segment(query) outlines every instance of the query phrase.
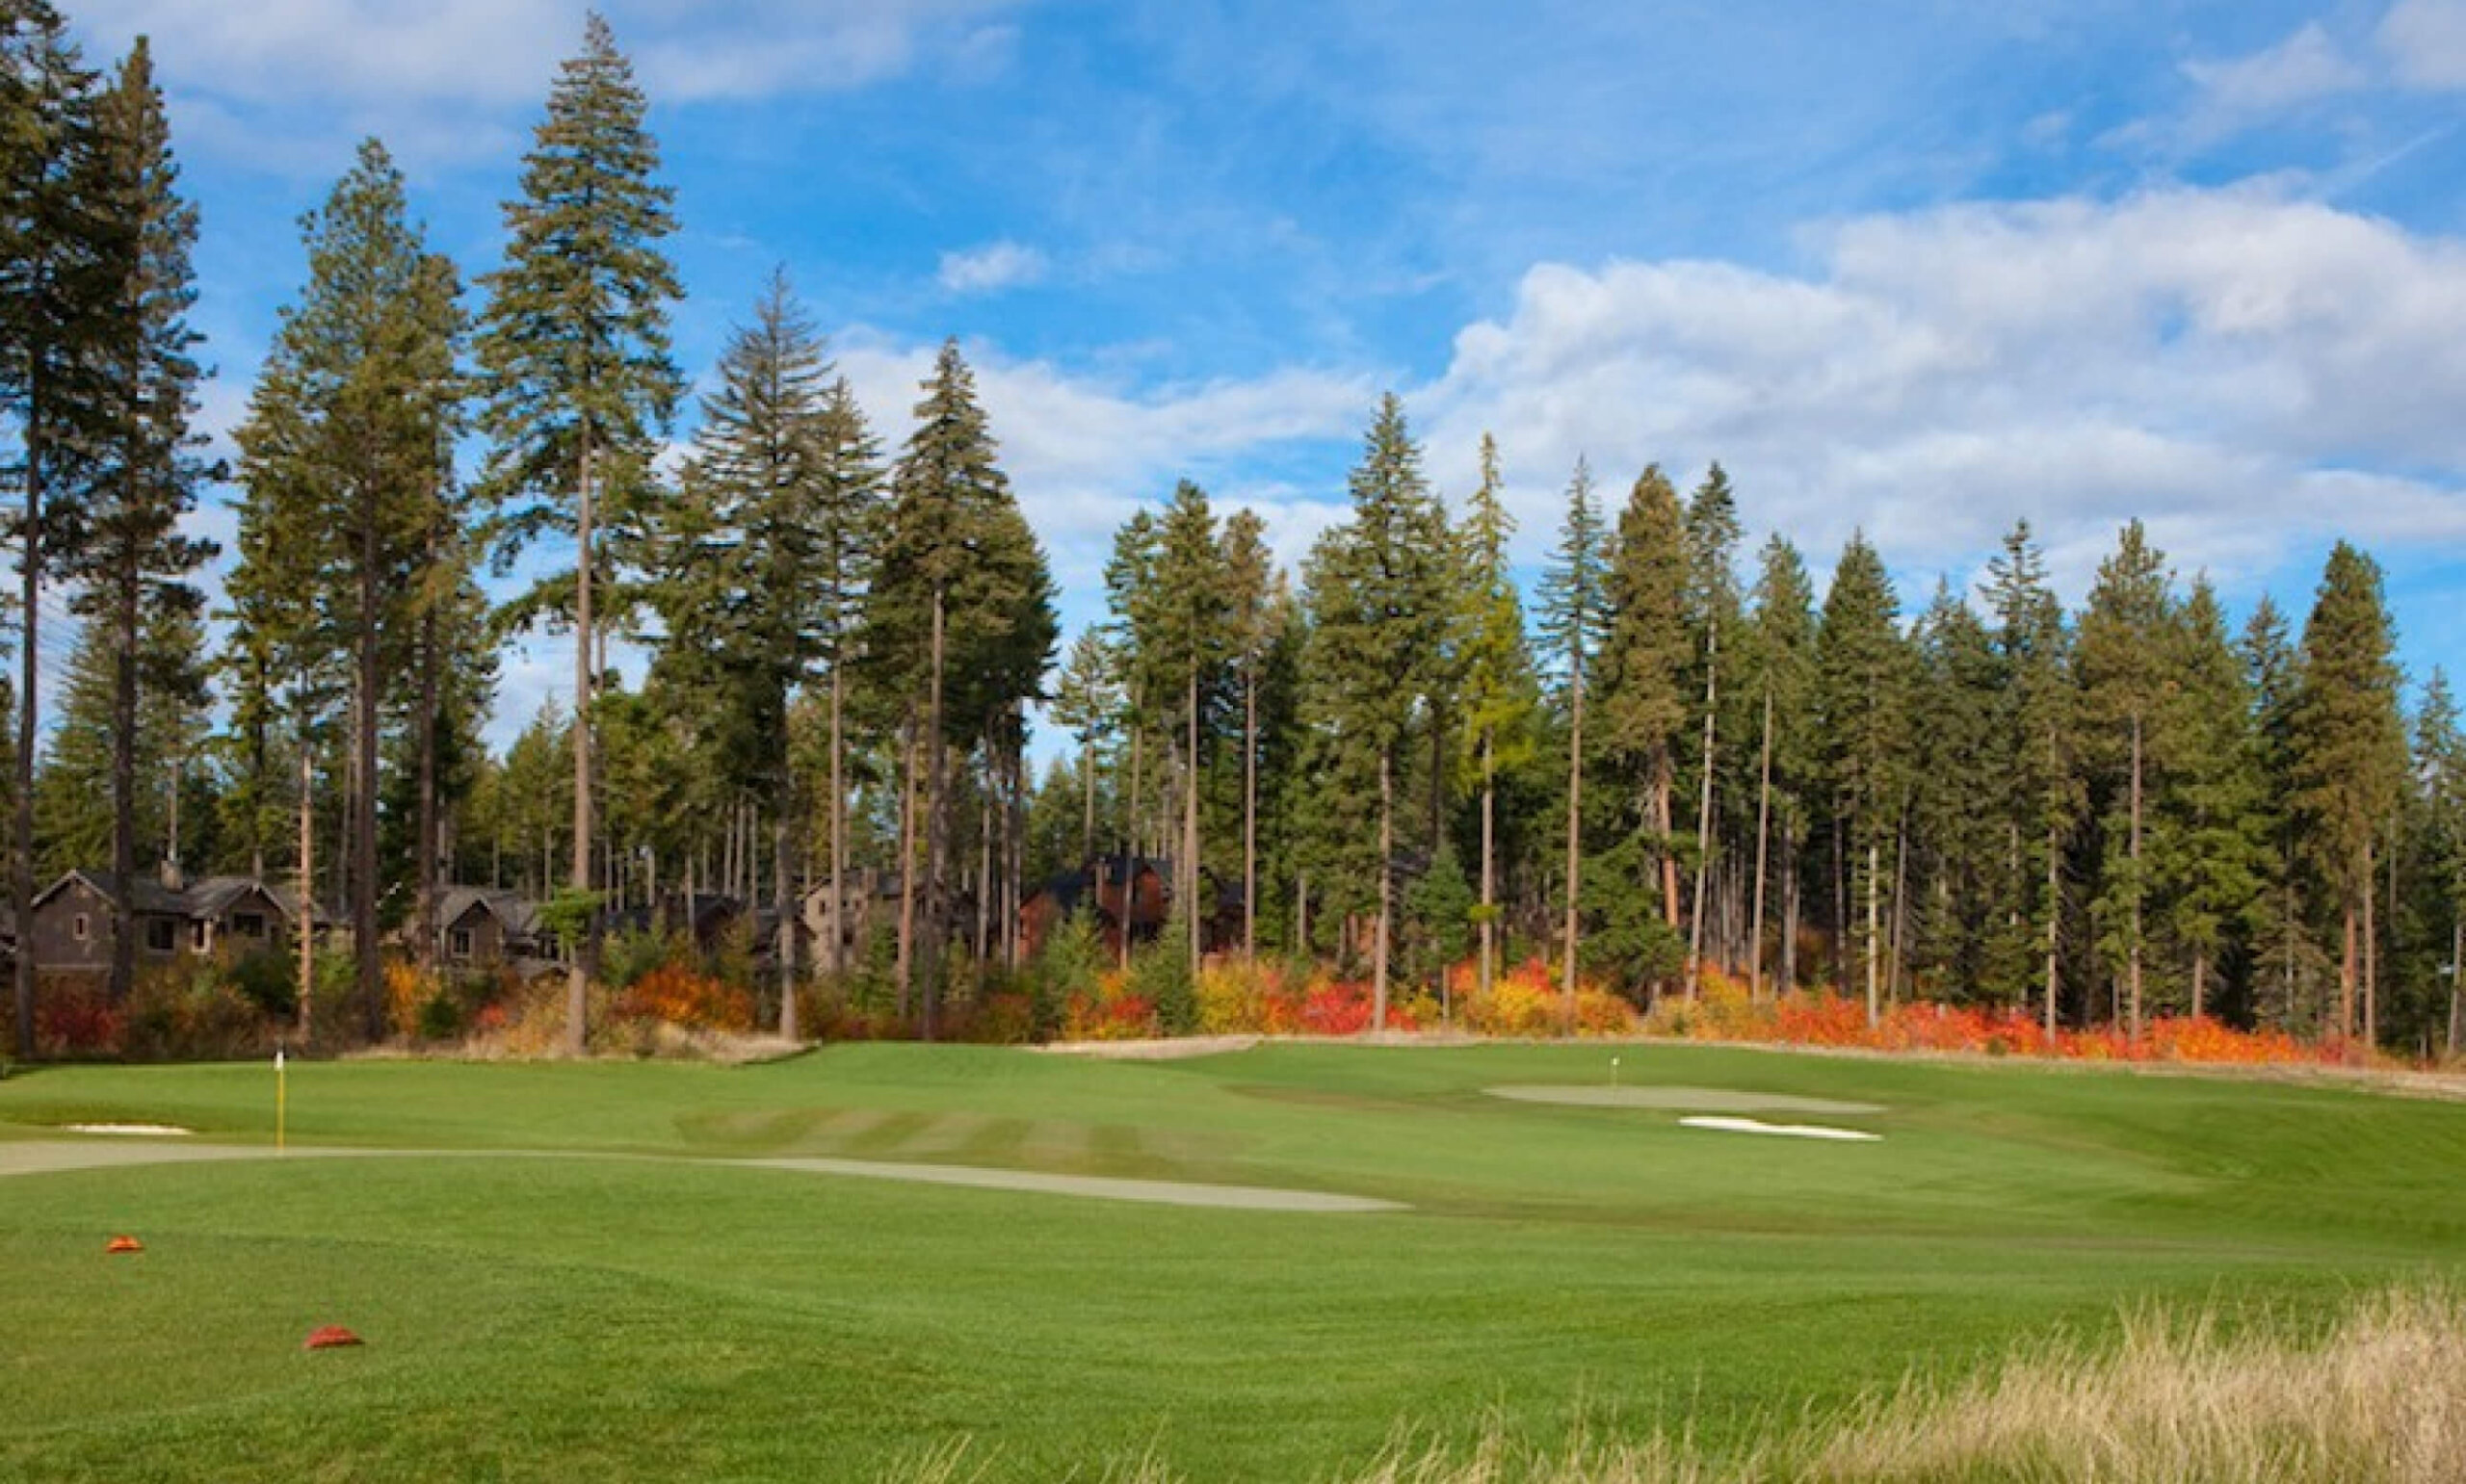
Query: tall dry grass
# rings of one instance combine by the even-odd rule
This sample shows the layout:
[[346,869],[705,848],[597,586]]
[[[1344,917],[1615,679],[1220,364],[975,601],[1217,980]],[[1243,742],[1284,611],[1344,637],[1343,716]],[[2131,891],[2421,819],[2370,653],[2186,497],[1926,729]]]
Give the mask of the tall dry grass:
[[[1960,1383],[1911,1382],[1854,1405],[1838,1417],[1780,1428],[1744,1452],[1714,1453],[1681,1431],[1622,1440],[1581,1435],[1549,1448],[1519,1443],[1496,1425],[1470,1451],[1399,1443],[1362,1471],[1323,1475],[1349,1484],[2453,1484],[2466,1479],[2466,1291],[2434,1286],[2360,1298],[2334,1324],[2307,1328],[2280,1316],[2139,1312],[2126,1316],[2119,1339],[2099,1346],[2060,1338],[2023,1345],[1991,1370]],[[894,1476],[909,1484],[959,1484],[1003,1472],[958,1444]],[[1091,1463],[1073,1476],[1120,1484],[1180,1484],[1152,1454],[1136,1462]]]

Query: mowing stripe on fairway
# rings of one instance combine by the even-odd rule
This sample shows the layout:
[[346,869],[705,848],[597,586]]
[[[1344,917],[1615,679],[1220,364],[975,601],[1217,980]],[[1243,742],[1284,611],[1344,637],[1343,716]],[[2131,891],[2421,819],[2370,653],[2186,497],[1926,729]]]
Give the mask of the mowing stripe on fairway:
[[1508,1101],[1578,1106],[1636,1108],[1732,1114],[1789,1112],[1832,1116],[1855,1116],[1884,1113],[1886,1109],[1879,1105],[1780,1094],[1692,1086],[1647,1084],[1623,1086],[1576,1084],[1572,1085],[1504,1085],[1482,1088],[1487,1095]]
[[187,1143],[133,1143],[101,1139],[0,1141],[0,1177],[159,1163],[302,1158],[374,1158],[618,1159],[706,1167],[767,1169],[1141,1203],[1221,1209],[1319,1213],[1358,1213],[1404,1211],[1401,1203],[1339,1193],[1268,1187],[1068,1175],[992,1167],[807,1158],[724,1159],[552,1151],[408,1150],[296,1146],[285,1155],[265,1147]]

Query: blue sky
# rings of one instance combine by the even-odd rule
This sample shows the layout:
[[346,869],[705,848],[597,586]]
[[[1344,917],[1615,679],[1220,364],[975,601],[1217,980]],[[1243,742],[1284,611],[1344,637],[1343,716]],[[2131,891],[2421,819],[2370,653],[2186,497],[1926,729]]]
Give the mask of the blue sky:
[[[945,334],[966,343],[1024,505],[1052,552],[1072,627],[1091,616],[1111,529],[1186,474],[1264,513],[1289,560],[1341,511],[1344,473],[1380,390],[1403,393],[1442,488],[1460,495],[1482,430],[1498,435],[1529,559],[1545,545],[1580,452],[1615,494],[1650,459],[1692,482],[1718,457],[1738,485],[1753,540],[1783,528],[1822,569],[1854,527],[1879,541],[1914,610],[1942,576],[1963,582],[2016,516],[2039,528],[2075,600],[2122,519],[2142,516],[2184,572],[2210,571],[2239,611],[2265,588],[2300,612],[2330,540],[2350,535],[2386,564],[2409,667],[2458,666],[2466,624],[2466,0],[2321,5],[1914,0],[1823,3],[1010,3],[1006,0],[616,0],[604,7],[648,89],[682,221],[677,351],[697,379],[774,263],[789,269],[888,442],[905,434],[916,381]],[[275,315],[302,275],[296,225],[373,132],[402,159],[437,243],[476,274],[500,252],[498,215],[557,60],[576,47],[583,7],[561,0],[69,0],[96,56],[150,34],[203,230],[199,320],[220,371],[207,409],[218,430],[241,408]],[[508,659],[499,739],[569,675],[568,650],[542,638]]]

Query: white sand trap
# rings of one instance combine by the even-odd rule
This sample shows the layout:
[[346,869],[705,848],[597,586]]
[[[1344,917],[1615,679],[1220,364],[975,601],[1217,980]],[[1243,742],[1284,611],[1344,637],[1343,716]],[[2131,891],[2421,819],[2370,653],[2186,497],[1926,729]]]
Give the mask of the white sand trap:
[[1755,1119],[1718,1116],[1690,1116],[1678,1120],[1683,1127],[1727,1132],[1847,1142],[1879,1142],[1881,1135],[1870,1133],[1814,1125],[1791,1125],[1768,1124]]
[[1265,1187],[1065,1175],[1005,1168],[809,1158],[711,1159],[545,1151],[423,1151],[295,1145],[283,1156],[267,1147],[188,1143],[163,1144],[41,1140],[0,1140],[0,1177],[161,1163],[243,1159],[379,1158],[627,1159],[705,1167],[756,1168],[1186,1207],[1316,1213],[1358,1213],[1407,1210],[1400,1203],[1338,1193]]
[[1488,1095],[1512,1101],[1580,1106],[1618,1107],[1729,1114],[1782,1112],[1839,1117],[1883,1113],[1886,1109],[1876,1105],[1799,1097],[1791,1095],[1690,1086],[1647,1085],[1508,1085],[1483,1089]]
[[80,1123],[63,1126],[69,1132],[87,1134],[123,1136],[157,1137],[180,1137],[193,1135],[195,1131],[183,1127],[159,1124],[126,1123]]

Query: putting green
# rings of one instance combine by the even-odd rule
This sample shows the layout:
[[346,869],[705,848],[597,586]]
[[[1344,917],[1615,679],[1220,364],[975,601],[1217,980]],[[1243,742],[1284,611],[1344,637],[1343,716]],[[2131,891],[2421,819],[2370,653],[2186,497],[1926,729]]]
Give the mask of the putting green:
[[1613,1107],[1734,1114],[1785,1112],[1830,1116],[1859,1116],[1884,1113],[1886,1109],[1878,1105],[1772,1093],[1675,1085],[1499,1085],[1483,1089],[1490,1096],[1516,1102],[1592,1107]]

